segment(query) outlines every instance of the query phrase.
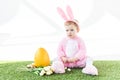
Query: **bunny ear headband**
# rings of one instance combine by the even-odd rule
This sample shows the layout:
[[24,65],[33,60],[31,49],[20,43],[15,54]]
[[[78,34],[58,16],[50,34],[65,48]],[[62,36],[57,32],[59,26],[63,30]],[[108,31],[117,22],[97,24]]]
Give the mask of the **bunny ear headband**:
[[57,7],[57,10],[58,12],[65,21],[72,21],[78,24],[78,23],[74,18],[71,7],[69,6],[67,6],[66,9],[67,13],[69,17],[69,18],[65,15],[64,11],[59,7]]

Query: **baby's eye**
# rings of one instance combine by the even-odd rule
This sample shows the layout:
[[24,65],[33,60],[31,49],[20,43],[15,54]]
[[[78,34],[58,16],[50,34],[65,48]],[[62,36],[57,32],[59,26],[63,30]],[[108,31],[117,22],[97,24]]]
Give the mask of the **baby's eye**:
[[71,29],[71,31],[74,31],[74,29]]
[[68,32],[68,30],[65,31]]

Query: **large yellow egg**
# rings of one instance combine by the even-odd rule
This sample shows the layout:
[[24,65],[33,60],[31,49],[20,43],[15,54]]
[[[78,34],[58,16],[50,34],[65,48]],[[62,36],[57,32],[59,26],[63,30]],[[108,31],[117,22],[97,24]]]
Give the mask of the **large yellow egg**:
[[35,66],[38,67],[42,67],[50,65],[50,59],[47,51],[43,48],[39,48],[35,54],[34,61]]

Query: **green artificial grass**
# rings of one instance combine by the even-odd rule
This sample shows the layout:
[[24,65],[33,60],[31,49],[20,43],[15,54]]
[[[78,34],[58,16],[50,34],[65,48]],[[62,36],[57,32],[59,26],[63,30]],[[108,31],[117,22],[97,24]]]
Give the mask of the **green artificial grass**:
[[48,75],[43,76],[39,76],[34,73],[30,71],[28,71],[30,70],[26,68],[26,65],[32,63],[32,61],[11,62],[5,62],[1,61],[0,64],[0,80],[119,80],[120,78],[120,61],[96,61],[95,60],[94,65],[98,68],[99,74],[98,76],[93,76],[84,74],[80,71],[83,70],[78,68],[76,69],[72,69],[72,71],[64,73],[65,74],[54,74],[47,76]]

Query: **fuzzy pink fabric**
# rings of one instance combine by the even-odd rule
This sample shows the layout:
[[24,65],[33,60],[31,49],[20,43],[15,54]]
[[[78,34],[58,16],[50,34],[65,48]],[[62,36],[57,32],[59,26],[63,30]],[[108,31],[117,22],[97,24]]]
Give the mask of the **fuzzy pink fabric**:
[[76,36],[75,38],[72,38],[73,41],[74,39],[77,43],[77,49],[75,49],[76,51],[76,53],[73,53],[71,57],[75,57],[79,59],[79,60],[73,63],[68,63],[70,62],[64,63],[61,58],[62,57],[64,57],[71,58],[67,56],[66,51],[67,42],[71,39],[69,38],[67,38],[69,37],[65,38],[60,42],[57,53],[58,57],[57,56],[56,60],[53,60],[52,68],[53,67],[55,71],[55,73],[65,73],[65,68],[63,67],[71,67],[69,68],[79,67],[83,68],[82,72],[86,74],[94,75],[98,75],[98,71],[96,67],[93,65],[93,61],[88,57],[86,55],[86,50],[85,45],[83,41],[80,37]]
[[65,73],[65,71],[64,64],[60,61],[56,60],[58,61],[53,61],[53,62],[51,66],[53,69],[55,73]]
[[[72,39],[75,40],[76,40],[78,45],[78,51],[77,49],[76,54],[75,52],[73,57],[75,57],[79,59],[77,62],[73,63],[64,63],[65,67],[81,67],[85,66],[86,56],[86,50],[85,45],[83,41],[80,37],[76,36],[76,37]],[[62,56],[67,57],[68,57],[65,52],[66,50],[67,41],[71,38],[66,37],[68,38],[65,38],[60,42],[57,53],[59,58],[61,59],[61,57],[64,57]]]
[[84,69],[83,67],[82,73],[93,75],[98,75],[98,71],[96,67],[93,65],[90,65],[86,66]]

